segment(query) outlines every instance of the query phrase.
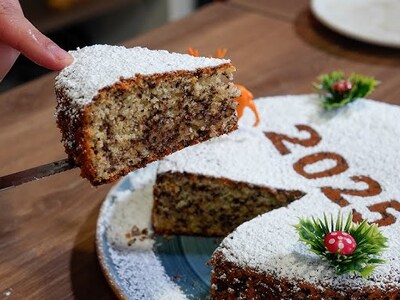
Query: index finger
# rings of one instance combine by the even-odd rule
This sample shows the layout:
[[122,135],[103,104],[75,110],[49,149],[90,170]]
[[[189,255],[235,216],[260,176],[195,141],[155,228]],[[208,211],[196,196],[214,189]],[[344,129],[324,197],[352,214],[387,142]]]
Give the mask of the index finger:
[[23,12],[17,0],[0,0],[0,41],[19,51],[28,58],[41,66],[54,70],[59,70],[72,63],[73,59],[71,55],[59,47],[55,43],[45,36],[24,17]]

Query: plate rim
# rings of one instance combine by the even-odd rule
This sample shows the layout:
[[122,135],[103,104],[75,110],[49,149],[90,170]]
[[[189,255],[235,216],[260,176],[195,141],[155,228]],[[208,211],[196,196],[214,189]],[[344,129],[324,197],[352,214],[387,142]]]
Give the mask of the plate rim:
[[124,300],[128,300],[129,299],[126,294],[124,294],[117,283],[114,279],[112,275],[108,270],[106,267],[105,257],[104,256],[104,252],[101,247],[99,243],[97,237],[96,240],[96,252],[97,256],[101,269],[102,272],[108,284],[111,288],[114,294],[115,295],[116,295],[118,299]]
[[[131,193],[142,186],[142,182],[137,186],[132,181],[132,176],[143,176],[143,172],[151,172],[155,170],[156,166],[154,163],[130,173],[119,180],[107,193],[99,210],[96,226],[95,245],[96,254],[103,274],[107,282],[118,299],[125,300],[136,299],[134,295],[124,287],[123,278],[119,277],[118,272],[115,268],[119,265],[115,263],[109,253],[113,248],[109,241],[107,231],[109,228],[109,211],[117,201],[119,192],[127,192]],[[188,294],[183,290],[181,286],[177,284],[176,286],[183,297],[182,299],[188,299]],[[138,170],[140,174],[135,174]]]
[[96,255],[98,259],[101,270],[107,282],[118,299],[123,300],[129,300],[129,296],[125,294],[123,290],[119,285],[107,267],[106,256],[104,250],[105,245],[103,239],[104,233],[101,232],[101,228],[105,210],[108,208],[110,199],[116,190],[121,186],[122,182],[128,179],[128,177],[124,177],[116,183],[108,192],[101,205],[98,216],[96,224],[96,232],[95,245]]

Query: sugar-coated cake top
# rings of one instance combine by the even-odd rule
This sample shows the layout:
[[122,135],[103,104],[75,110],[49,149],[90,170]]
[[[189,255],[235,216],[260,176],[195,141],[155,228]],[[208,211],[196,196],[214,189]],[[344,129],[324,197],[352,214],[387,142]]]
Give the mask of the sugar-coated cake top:
[[[208,176],[229,178],[233,180],[274,188],[303,191],[306,195],[284,208],[277,209],[245,223],[223,241],[218,250],[231,262],[263,272],[277,274],[288,279],[304,280],[322,286],[327,285],[345,287],[362,288],[366,286],[383,287],[388,284],[400,289],[400,238],[400,192],[399,188],[400,144],[400,107],[368,100],[361,100],[332,112],[322,110],[320,99],[315,95],[258,98],[255,102],[261,117],[261,124],[254,129],[252,113],[245,113],[239,124],[239,130],[229,135],[187,148],[164,159],[159,166],[159,172],[173,171],[195,173]],[[389,247],[382,256],[388,263],[378,267],[371,277],[366,280],[352,275],[337,276],[330,267],[298,240],[298,236],[293,226],[298,223],[298,218],[310,216],[322,217],[323,213],[336,215],[340,208],[345,214],[352,209],[360,218],[378,222],[383,233],[389,240]]]
[[[259,98],[255,102],[262,118],[258,127],[252,127],[254,118],[248,109],[239,122],[239,130],[232,133],[179,151],[167,157],[160,162],[159,173],[168,171],[189,172],[209,176],[229,178],[233,180],[282,189],[300,190],[305,192],[312,191],[317,187],[335,184],[339,186],[354,186],[347,178],[352,175],[371,175],[387,189],[397,187],[398,179],[397,174],[400,158],[397,154],[400,149],[400,126],[397,121],[400,116],[400,107],[369,100],[361,100],[336,111],[328,112],[322,109],[321,102],[316,95],[305,95],[268,98]],[[300,175],[292,167],[301,157],[318,152],[331,152],[339,154],[344,157],[350,166],[347,171],[332,177],[320,177],[312,180]],[[282,139],[282,143],[290,153],[282,155],[265,133],[268,132],[302,140],[311,139],[311,130],[322,139],[316,145],[307,147]],[[308,164],[305,169],[309,172],[326,169],[336,164],[333,159],[325,159],[313,164]],[[301,130],[295,126],[304,124],[312,129]]]
[[74,62],[60,72],[56,78],[56,89],[63,88],[68,97],[72,99],[76,104],[83,105],[90,103],[99,90],[118,82],[121,78],[134,78],[136,74],[147,75],[156,74],[180,70],[184,70],[193,71],[199,68],[214,67],[230,62],[231,60],[201,57],[195,57],[185,54],[173,53],[163,50],[150,50],[146,48],[137,47],[131,48],[126,48],[122,46],[100,45],[94,45],[78,49],[70,52],[74,58]]

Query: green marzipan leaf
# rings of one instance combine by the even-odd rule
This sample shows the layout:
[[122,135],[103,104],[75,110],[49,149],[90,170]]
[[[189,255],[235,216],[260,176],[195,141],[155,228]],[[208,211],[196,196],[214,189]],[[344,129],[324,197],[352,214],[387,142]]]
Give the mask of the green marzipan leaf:
[[313,83],[314,88],[318,90],[323,101],[323,107],[328,110],[330,110],[341,107],[360,98],[366,97],[371,94],[379,82],[372,77],[369,77],[358,74],[353,73],[348,77],[347,81],[351,82],[353,86],[351,90],[347,92],[341,92],[335,91],[333,87],[335,83],[341,80],[345,80],[344,72],[339,71],[334,71],[328,74],[320,75],[318,78],[321,83]]
[[[384,249],[387,248],[387,238],[382,235],[376,224],[370,224],[365,220],[358,224],[352,223],[352,215],[350,212],[345,221],[340,211],[335,221],[332,215],[328,218],[325,214],[322,219],[309,218],[299,219],[299,223],[294,226],[299,235],[299,240],[307,244],[312,252],[322,257],[323,260],[327,260],[334,269],[338,275],[349,273],[357,274],[365,278],[372,274],[377,265],[385,263],[386,262],[378,257]],[[328,251],[324,243],[325,234],[336,230],[346,232],[353,236],[357,244],[355,251],[352,254],[345,256],[338,253],[332,253]]]

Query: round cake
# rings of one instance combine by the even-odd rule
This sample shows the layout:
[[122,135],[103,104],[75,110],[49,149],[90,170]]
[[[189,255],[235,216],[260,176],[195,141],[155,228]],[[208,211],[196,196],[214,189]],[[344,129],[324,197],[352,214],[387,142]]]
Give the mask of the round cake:
[[[400,107],[369,100],[360,100],[345,107],[329,112],[322,108],[320,99],[315,95],[259,98],[255,102],[261,117],[260,126],[252,127],[255,118],[248,111],[240,121],[239,129],[232,134],[177,152],[160,162],[155,190],[155,207],[153,211],[153,224],[160,214],[171,223],[175,217],[172,206],[165,209],[162,199],[165,195],[179,195],[179,202],[172,203],[179,218],[178,227],[190,228],[195,218],[216,218],[205,223],[204,228],[213,226],[220,219],[219,211],[228,206],[223,215],[237,215],[237,211],[247,204],[234,205],[235,198],[229,199],[213,195],[212,202],[218,211],[206,210],[204,206],[196,207],[196,211],[185,213],[186,200],[208,192],[207,183],[213,187],[210,191],[226,189],[227,182],[235,182],[241,187],[245,184],[256,189],[268,189],[278,197],[283,193],[297,192],[297,200],[285,201],[284,207],[274,209],[241,225],[222,242],[210,260],[214,268],[212,279],[212,294],[215,299],[396,299],[400,296],[400,258],[399,253],[400,213],[399,176],[400,126],[398,122],[400,115]],[[304,217],[322,218],[324,214],[336,216],[339,211],[346,214],[352,210],[355,222],[359,222],[365,219],[378,225],[383,235],[388,238],[388,248],[381,254],[386,263],[378,267],[372,275],[365,279],[353,274],[336,275],[334,269],[300,242],[294,226]],[[191,187],[205,178],[205,182],[195,188],[186,188],[184,184]],[[178,193],[184,189],[186,194],[195,195],[185,198]],[[160,179],[168,173],[172,179]]]
[[[165,299],[192,298],[181,288],[179,279],[182,274],[166,271],[178,265],[164,265],[151,238],[153,231],[170,234],[181,233],[201,235],[221,235],[237,223],[241,224],[223,240],[210,259],[213,270],[211,276],[211,293],[213,299],[400,299],[400,258],[399,254],[400,212],[399,177],[400,153],[400,107],[363,99],[333,111],[325,111],[317,94],[261,98],[254,101],[261,117],[260,125],[253,128],[254,116],[247,108],[235,132],[176,152],[151,167],[130,174],[110,195],[108,205],[120,205],[118,211],[103,207],[98,240],[105,235],[109,244],[104,253],[110,253],[108,258],[116,272],[133,299]],[[380,256],[386,262],[378,266],[368,278],[354,274],[337,275],[333,267],[312,252],[306,244],[300,241],[295,226],[301,218],[319,218],[326,214],[336,217],[339,211],[346,215],[352,210],[355,222],[366,220],[377,225],[383,236],[387,238],[387,247]],[[124,234],[134,227],[134,244],[128,245]],[[143,227],[150,237],[143,240]]]

